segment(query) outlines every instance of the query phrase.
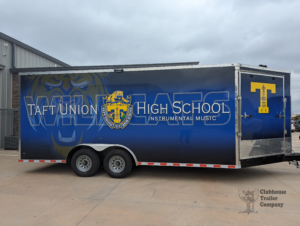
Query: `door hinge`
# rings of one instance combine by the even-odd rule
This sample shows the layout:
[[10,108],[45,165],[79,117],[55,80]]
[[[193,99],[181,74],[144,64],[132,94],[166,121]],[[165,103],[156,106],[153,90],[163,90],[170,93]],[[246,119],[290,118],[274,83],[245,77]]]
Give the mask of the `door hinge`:
[[287,134],[287,130],[284,130],[284,134]]
[[242,137],[242,133],[238,133],[238,137]]
[[240,100],[243,98],[241,96],[237,96],[237,99]]
[[285,110],[286,106],[287,100],[286,98],[283,98],[284,108]]

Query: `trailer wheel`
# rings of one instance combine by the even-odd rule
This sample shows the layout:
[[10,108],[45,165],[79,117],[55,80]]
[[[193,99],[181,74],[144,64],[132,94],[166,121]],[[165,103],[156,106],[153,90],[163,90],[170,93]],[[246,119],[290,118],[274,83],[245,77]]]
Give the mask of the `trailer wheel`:
[[114,178],[121,178],[125,177],[131,172],[132,166],[132,159],[130,155],[125,151],[121,149],[115,149],[113,150],[112,150],[106,154],[103,163],[104,169],[108,175]]
[[92,176],[97,173],[98,170],[100,165],[100,160],[98,155],[93,150],[86,148],[85,148],[78,150],[72,157],[71,162],[71,166],[74,172],[79,176],[84,177],[88,177]]

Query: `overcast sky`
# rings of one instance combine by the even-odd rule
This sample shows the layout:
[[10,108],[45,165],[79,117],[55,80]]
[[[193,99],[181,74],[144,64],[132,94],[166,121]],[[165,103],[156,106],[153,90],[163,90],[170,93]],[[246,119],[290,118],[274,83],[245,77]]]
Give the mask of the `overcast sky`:
[[0,31],[56,58],[73,66],[84,65],[128,64],[151,63],[160,63],[198,61],[202,64],[229,63],[242,63],[254,65],[265,64],[272,68],[292,70],[292,113],[300,113],[300,1],[266,1],[259,0],[185,1],[180,0],[122,1],[79,1],[55,0],[47,1],[35,0],[18,1],[8,0],[0,0]]

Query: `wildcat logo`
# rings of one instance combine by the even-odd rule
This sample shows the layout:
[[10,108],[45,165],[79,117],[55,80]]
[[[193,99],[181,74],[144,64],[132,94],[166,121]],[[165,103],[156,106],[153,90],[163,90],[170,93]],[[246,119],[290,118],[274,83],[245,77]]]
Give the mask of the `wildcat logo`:
[[260,106],[258,110],[259,113],[269,113],[269,108],[267,105],[267,90],[270,90],[272,94],[273,93],[276,93],[276,84],[262,83],[255,82],[251,82],[251,92],[256,92],[257,88],[258,89],[260,90]]
[[105,122],[111,129],[120,129],[120,128],[124,129],[129,123],[132,117],[133,113],[133,107],[131,104],[131,97],[129,96],[128,95],[126,100],[123,96],[123,91],[115,91],[115,92],[107,97],[103,97],[103,101],[104,105],[102,105],[101,110],[102,115]]

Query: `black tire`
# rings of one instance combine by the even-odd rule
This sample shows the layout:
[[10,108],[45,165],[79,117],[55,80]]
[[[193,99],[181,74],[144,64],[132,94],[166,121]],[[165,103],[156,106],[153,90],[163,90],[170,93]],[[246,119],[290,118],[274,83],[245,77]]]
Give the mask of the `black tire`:
[[104,169],[109,176],[115,178],[123,178],[127,176],[131,171],[133,163],[131,156],[125,151],[121,149],[113,149],[105,155],[104,159],[103,164]]
[[88,177],[92,176],[97,173],[98,169],[99,171],[100,161],[99,157],[97,154],[94,150],[87,148],[83,148],[75,152],[75,153],[72,157],[71,162],[71,166],[75,174],[81,177]]

